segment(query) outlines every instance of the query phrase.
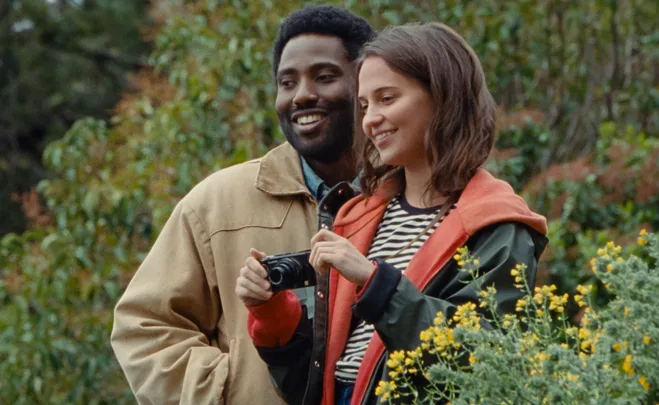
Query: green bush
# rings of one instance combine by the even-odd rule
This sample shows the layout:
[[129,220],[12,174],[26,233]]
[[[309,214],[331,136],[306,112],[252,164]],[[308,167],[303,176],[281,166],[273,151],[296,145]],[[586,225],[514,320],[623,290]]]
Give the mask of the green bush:
[[[531,288],[523,281],[524,265],[511,270],[511,275],[525,295],[517,301],[516,313],[502,315],[496,311],[496,286],[490,286],[481,292],[480,302],[460,305],[450,320],[439,312],[433,326],[420,333],[420,345],[416,350],[392,352],[388,362],[391,380],[379,382],[378,393],[382,402],[429,404],[444,400],[453,405],[462,404],[655,404],[659,397],[659,298],[656,293],[659,288],[659,241],[656,235],[642,231],[637,243],[644,248],[639,256],[622,254],[622,248],[609,241],[592,260],[593,270],[612,300],[603,307],[590,306],[594,285],[579,285],[573,299],[584,312],[579,325],[571,324],[565,312],[569,294],[559,294],[555,285]],[[476,276],[478,271],[477,260],[465,249],[460,249],[457,260],[463,263],[462,270]],[[427,392],[420,390],[412,383],[421,376],[425,377],[428,387]]]
[[[51,222],[33,227],[23,235],[9,234],[0,240],[0,403],[20,404],[124,404],[135,403],[108,344],[113,306],[170,214],[173,206],[192,186],[213,171],[258,156],[283,139],[273,109],[275,92],[271,75],[270,48],[282,17],[306,2],[232,1],[203,0],[196,2],[168,1],[156,2],[161,21],[150,60],[152,67],[137,77],[135,92],[125,94],[109,122],[85,118],[75,123],[64,138],[49,145],[43,159],[50,176],[38,186]],[[491,90],[502,109],[502,117],[530,108],[543,114],[531,123],[503,124],[498,148],[512,150],[514,158],[493,160],[494,168],[526,194],[537,210],[551,218],[550,251],[545,265],[549,277],[583,282],[588,276],[588,260],[596,247],[610,235],[628,235],[642,223],[655,230],[658,225],[656,194],[641,201],[633,194],[655,184],[646,173],[643,161],[656,162],[657,111],[659,97],[654,81],[657,59],[654,26],[658,16],[654,1],[620,2],[598,0],[541,6],[536,1],[423,1],[410,3],[376,0],[367,3],[352,1],[343,3],[373,22],[376,27],[411,21],[441,20],[463,34],[481,58]],[[637,169],[625,178],[625,197],[607,203],[607,178],[606,169],[614,161]],[[548,176],[556,163],[586,155],[592,159],[583,178]]]

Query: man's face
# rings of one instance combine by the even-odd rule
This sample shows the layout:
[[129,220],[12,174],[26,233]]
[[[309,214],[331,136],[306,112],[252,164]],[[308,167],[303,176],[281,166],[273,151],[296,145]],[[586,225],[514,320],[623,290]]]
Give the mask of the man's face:
[[330,162],[340,159],[343,153],[351,147],[353,136],[353,66],[346,56],[346,52],[341,39],[333,36],[312,34],[304,34],[293,38],[287,42],[283,50],[277,74],[277,87],[276,108],[281,127],[289,143],[304,157],[311,160]]

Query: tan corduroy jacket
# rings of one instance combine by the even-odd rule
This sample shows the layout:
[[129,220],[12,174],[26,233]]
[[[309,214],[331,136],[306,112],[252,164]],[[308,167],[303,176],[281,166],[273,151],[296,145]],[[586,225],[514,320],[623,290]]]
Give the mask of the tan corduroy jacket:
[[143,263],[137,271],[116,307],[111,342],[120,364],[139,403],[162,405],[178,404],[195,405],[218,404],[238,405],[283,404],[272,385],[267,369],[257,353],[247,331],[247,311],[235,293],[235,282],[252,246],[270,255],[309,249],[310,240],[317,228],[316,204],[305,184],[298,154],[289,144],[283,144],[261,158],[218,171],[203,181],[179,202]]

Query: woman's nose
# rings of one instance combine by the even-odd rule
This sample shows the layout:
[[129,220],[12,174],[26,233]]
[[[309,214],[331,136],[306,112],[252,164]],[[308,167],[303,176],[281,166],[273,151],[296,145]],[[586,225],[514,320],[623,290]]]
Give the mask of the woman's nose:
[[380,124],[383,120],[383,116],[378,112],[367,109],[364,115],[362,122],[362,126],[365,133],[369,133],[373,128]]

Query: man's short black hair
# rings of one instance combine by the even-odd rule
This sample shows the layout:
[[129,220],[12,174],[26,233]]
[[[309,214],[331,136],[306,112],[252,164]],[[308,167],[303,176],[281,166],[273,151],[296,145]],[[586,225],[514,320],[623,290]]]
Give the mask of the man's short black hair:
[[348,60],[353,61],[359,56],[360,50],[365,43],[374,37],[375,31],[367,21],[345,9],[330,5],[311,5],[291,13],[281,25],[276,39],[274,43],[273,56],[273,71],[276,78],[282,52],[287,42],[294,37],[303,34],[320,34],[336,36],[341,39],[346,50]]

